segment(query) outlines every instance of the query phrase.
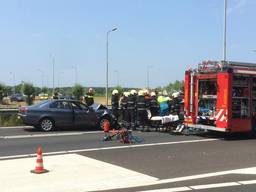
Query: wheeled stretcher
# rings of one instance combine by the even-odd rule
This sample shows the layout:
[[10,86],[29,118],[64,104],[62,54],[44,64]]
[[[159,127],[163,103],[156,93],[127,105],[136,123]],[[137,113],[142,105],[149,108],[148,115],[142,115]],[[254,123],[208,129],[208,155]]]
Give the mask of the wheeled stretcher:
[[171,115],[171,114],[167,116],[154,116],[150,118],[151,126],[155,128],[157,132],[158,131],[163,130],[167,132],[170,132],[176,129],[180,122],[179,116],[177,115]]

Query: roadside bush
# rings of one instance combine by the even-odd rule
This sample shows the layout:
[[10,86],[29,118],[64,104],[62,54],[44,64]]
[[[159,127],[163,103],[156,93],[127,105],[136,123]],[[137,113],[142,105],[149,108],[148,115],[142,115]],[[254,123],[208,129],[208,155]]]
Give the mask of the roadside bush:
[[0,115],[0,126],[16,126],[23,125],[22,121],[19,119],[18,118],[17,114],[13,114],[11,115]]
[[2,102],[3,105],[10,105],[11,103],[10,98],[6,97],[3,97]]

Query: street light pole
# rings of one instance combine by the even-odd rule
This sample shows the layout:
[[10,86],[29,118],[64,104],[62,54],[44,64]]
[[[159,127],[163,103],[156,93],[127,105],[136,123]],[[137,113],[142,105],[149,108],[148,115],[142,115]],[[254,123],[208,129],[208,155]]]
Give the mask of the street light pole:
[[106,42],[106,107],[108,104],[108,47],[109,39],[108,41],[109,37],[109,34],[112,32],[117,30],[117,28],[113,28],[112,30],[107,31]]
[[224,0],[224,26],[223,41],[223,60],[225,65],[226,59],[226,55],[227,49],[226,45],[227,45],[226,39],[227,27],[227,0]]

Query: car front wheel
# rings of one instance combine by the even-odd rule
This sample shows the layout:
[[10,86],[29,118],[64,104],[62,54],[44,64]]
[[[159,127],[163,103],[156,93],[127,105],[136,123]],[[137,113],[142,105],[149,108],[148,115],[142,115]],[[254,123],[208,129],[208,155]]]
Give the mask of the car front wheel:
[[41,120],[39,125],[41,130],[46,132],[51,131],[54,129],[54,123],[52,119],[48,118],[45,118]]

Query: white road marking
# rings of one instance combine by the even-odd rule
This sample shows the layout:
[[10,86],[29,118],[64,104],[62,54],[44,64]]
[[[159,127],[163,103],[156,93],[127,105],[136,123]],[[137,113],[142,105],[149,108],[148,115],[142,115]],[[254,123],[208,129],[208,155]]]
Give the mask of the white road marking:
[[176,188],[172,188],[158,189],[153,190],[139,191],[140,192],[180,192],[187,191],[191,191],[192,189],[188,187],[178,187]]
[[251,180],[247,181],[241,181],[237,182],[241,184],[244,185],[256,184],[256,180]]
[[242,185],[236,182],[225,182],[227,183],[222,183],[210,184],[202,185],[190,186],[190,188],[198,190],[201,189],[208,189],[215,188],[226,187],[235,186]]
[[102,131],[92,131],[88,132],[73,132],[69,133],[71,132],[63,133],[54,133],[40,134],[36,134],[18,135],[4,136],[0,136],[0,139],[16,139],[31,138],[36,137],[34,138],[45,137],[50,137],[63,136],[67,136],[82,135],[89,134],[102,133]]
[[33,126],[11,126],[7,127],[0,127],[0,129],[21,129],[34,128]]
[[138,191],[141,192],[178,192],[194,190],[210,189],[217,188],[222,188],[227,187],[238,186],[245,185],[256,184],[256,180],[248,180],[246,181],[230,182],[222,183],[218,183],[202,185],[188,186],[184,187],[172,188],[166,188],[162,189],[150,190]]
[[[63,154],[73,153],[86,152],[94,151],[109,150],[119,149],[132,148],[146,147],[153,146],[171,145],[178,144],[192,143],[205,142],[215,141],[219,139],[200,139],[198,140],[191,140],[172,142],[154,143],[145,144],[129,145],[125,145],[109,147],[91,148],[86,149],[70,150],[64,151],[60,151],[54,152],[44,153],[44,155],[48,155]],[[0,157],[0,160],[11,159],[15,158],[32,157],[36,156],[36,154],[24,154],[22,155],[4,156]]]
[[[64,192],[75,191],[79,192],[90,191],[107,190],[157,185],[171,183],[177,181],[182,181],[198,178],[204,178],[214,176],[232,174],[256,174],[256,167],[218,172],[192,176],[160,180],[158,178],[150,176],[134,171],[114,165],[90,158],[75,154],[67,154],[63,155],[57,155],[44,157],[44,168],[50,170],[50,172],[42,175],[34,175],[28,171],[35,168],[36,160],[35,158],[16,159],[0,161],[0,171],[1,169],[0,180],[1,192],[14,191],[24,192],[37,191],[37,190],[51,192]],[[256,184],[256,180],[247,180],[249,181],[244,181],[220,183],[179,187],[174,188],[151,190],[146,192],[174,192],[189,191],[199,189],[206,189],[223,187],[238,186],[253,184]],[[45,185],[45,180],[51,181],[51,184]]]
[[44,157],[44,168],[49,170],[50,172],[43,174],[37,175],[30,173],[30,170],[34,169],[36,164],[36,159],[34,158],[0,161],[0,171],[1,169],[0,180],[1,192],[8,192],[12,191],[27,192],[43,191],[52,192],[69,192],[74,191],[79,192],[103,190],[118,189],[123,187],[128,188],[136,186],[139,183],[149,184],[158,180],[157,178],[150,176],[115,165],[79,155],[75,154],[68,154],[62,155]]

